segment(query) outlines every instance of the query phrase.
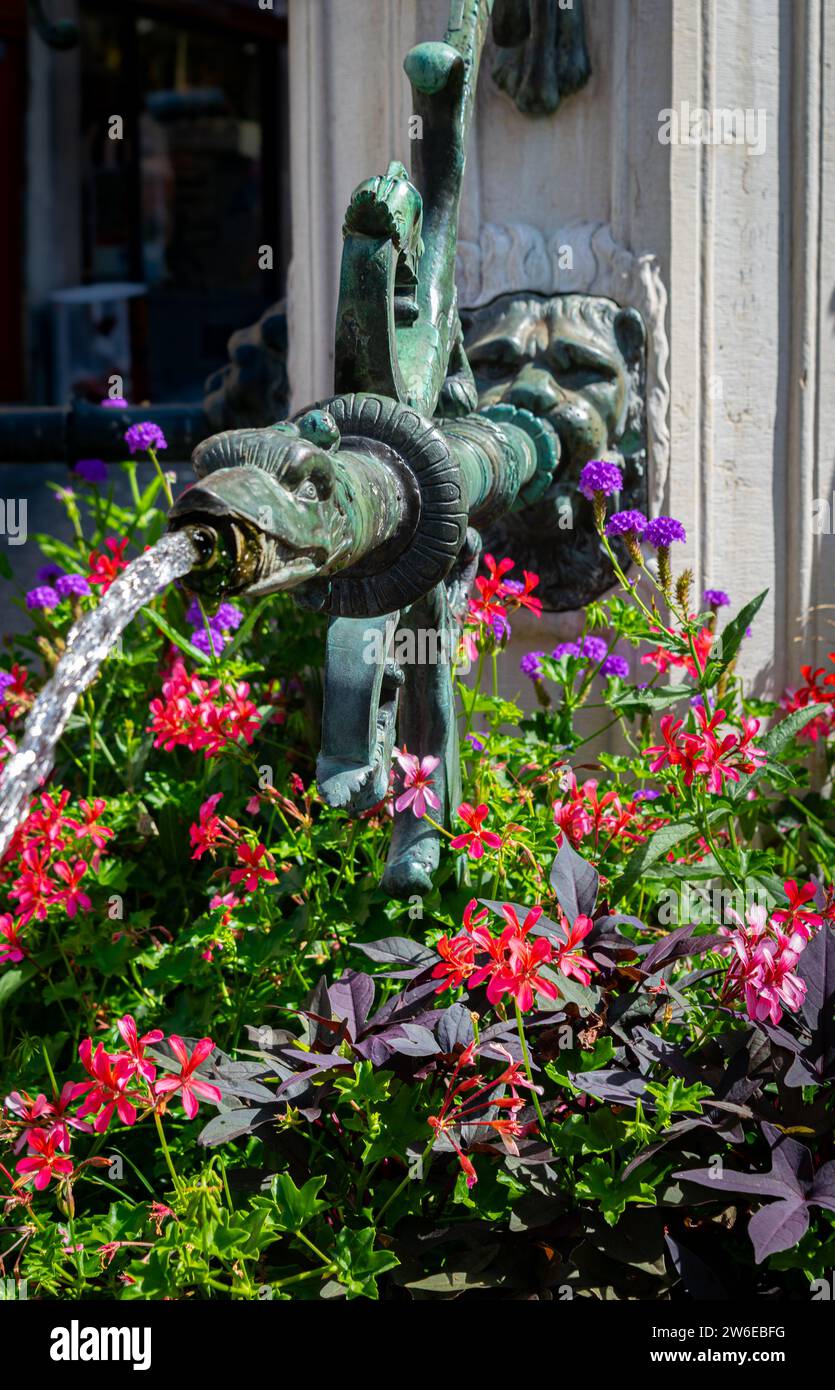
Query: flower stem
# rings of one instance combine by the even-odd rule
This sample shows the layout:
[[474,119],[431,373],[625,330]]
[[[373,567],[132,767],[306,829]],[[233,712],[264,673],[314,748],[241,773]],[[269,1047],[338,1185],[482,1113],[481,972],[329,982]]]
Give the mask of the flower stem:
[[[377,1215],[378,1225],[389,1208],[405,1188],[409,1182],[413,1180],[412,1169],[408,1168],[405,1176],[387,1199]],[[434,1143],[434,1134],[429,1141],[419,1160],[420,1168],[420,1176],[424,1175],[426,1166],[430,1159]]]
[[179,1194],[179,1180],[165,1136],[161,1118],[158,1109],[154,1108],[153,1115],[162,1151],[173,1182],[175,1192]]
[[534,1084],[530,1059],[524,1032],[524,1027],[522,1013],[517,999],[514,1000],[517,1027],[525,1070],[532,1089],[531,1094],[543,1138],[548,1139],[548,1133],[537,1091]]

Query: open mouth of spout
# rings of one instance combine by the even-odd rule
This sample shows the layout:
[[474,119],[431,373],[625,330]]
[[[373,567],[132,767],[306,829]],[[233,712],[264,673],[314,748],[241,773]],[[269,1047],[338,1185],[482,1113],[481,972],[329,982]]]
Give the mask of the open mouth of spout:
[[209,599],[219,599],[243,594],[258,596],[298,586],[318,573],[321,561],[315,553],[295,549],[280,538],[261,532],[252,524],[233,517],[219,517],[194,511],[170,517],[171,531],[188,530],[200,557],[197,563],[184,579],[189,589]]

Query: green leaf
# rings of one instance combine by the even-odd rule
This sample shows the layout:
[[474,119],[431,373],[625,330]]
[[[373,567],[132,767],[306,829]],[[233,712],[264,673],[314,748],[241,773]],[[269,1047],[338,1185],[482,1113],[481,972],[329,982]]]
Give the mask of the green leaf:
[[[714,685],[735,657],[747,630],[759,611],[770,590],[766,589],[747,604],[740,611],[726,626],[713,642],[709,664],[710,674],[710,686]],[[714,666],[717,668],[715,676],[711,673]]]
[[185,637],[176,631],[170,623],[160,614],[153,609],[146,606],[141,611],[144,617],[151,621],[176,647],[190,656],[203,668],[209,664],[206,656]]
[[730,799],[735,801],[743,799],[748,791],[758,779],[768,772],[770,776],[774,776],[774,763],[778,762],[780,754],[791,744],[799,732],[814,718],[819,716],[823,707],[818,704],[813,704],[791,713],[778,723],[762,740],[762,745],[768,756],[768,763],[742,779],[729,790]]
[[274,1177],[271,1184],[271,1193],[276,1205],[275,1226],[280,1230],[296,1232],[302,1229],[306,1224],[327,1207],[327,1203],[318,1201],[317,1195],[327,1181],[324,1175],[318,1175],[308,1180],[301,1189],[297,1188],[289,1174],[282,1174]]
[[625,687],[613,695],[606,698],[606,702],[610,708],[626,715],[646,715],[669,707],[694,694],[694,688],[686,683],[676,686],[670,686],[641,689],[631,686]]
[[343,1227],[337,1235],[334,1256],[337,1280],[347,1289],[349,1297],[367,1297],[375,1300],[379,1297],[376,1281],[379,1275],[399,1264],[398,1258],[389,1251],[374,1251],[373,1246],[376,1234],[374,1229],[353,1230]]
[[645,869],[654,863],[680,842],[699,832],[697,824],[687,821],[682,821],[661,828],[652,835],[649,840],[632,854],[625,870],[610,892],[609,901],[612,906],[622,898],[625,894],[637,881]]
[[655,1198],[653,1188],[642,1180],[639,1172],[633,1172],[623,1181],[618,1173],[613,1172],[608,1160],[601,1157],[592,1160],[584,1169],[575,1189],[579,1197],[598,1201],[607,1224],[614,1227],[629,1202],[654,1203]]

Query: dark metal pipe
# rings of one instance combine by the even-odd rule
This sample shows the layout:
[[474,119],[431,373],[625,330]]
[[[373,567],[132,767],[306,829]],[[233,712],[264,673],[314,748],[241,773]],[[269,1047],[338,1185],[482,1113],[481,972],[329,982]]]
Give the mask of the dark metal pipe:
[[73,462],[83,458],[96,458],[110,463],[130,457],[124,437],[129,425],[150,420],[160,426],[169,445],[162,458],[165,463],[187,463],[195,447],[214,432],[200,403],[181,403],[114,408],[102,407],[78,399],[70,407],[0,407],[0,464]]

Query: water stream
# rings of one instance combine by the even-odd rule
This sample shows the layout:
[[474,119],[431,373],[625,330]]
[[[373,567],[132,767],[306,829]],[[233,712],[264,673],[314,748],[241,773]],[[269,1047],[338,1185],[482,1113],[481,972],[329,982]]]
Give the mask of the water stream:
[[39,693],[28,716],[20,745],[5,765],[0,783],[0,858],[6,850],[16,830],[28,811],[30,798],[53,767],[54,751],[81,694],[92,683],[101,665],[127,625],[159,590],[191,570],[200,556],[187,530],[163,536],[153,547],[135,559],[113,583],[95,610],[84,615],[70,630],[65,649],[51,678]]

